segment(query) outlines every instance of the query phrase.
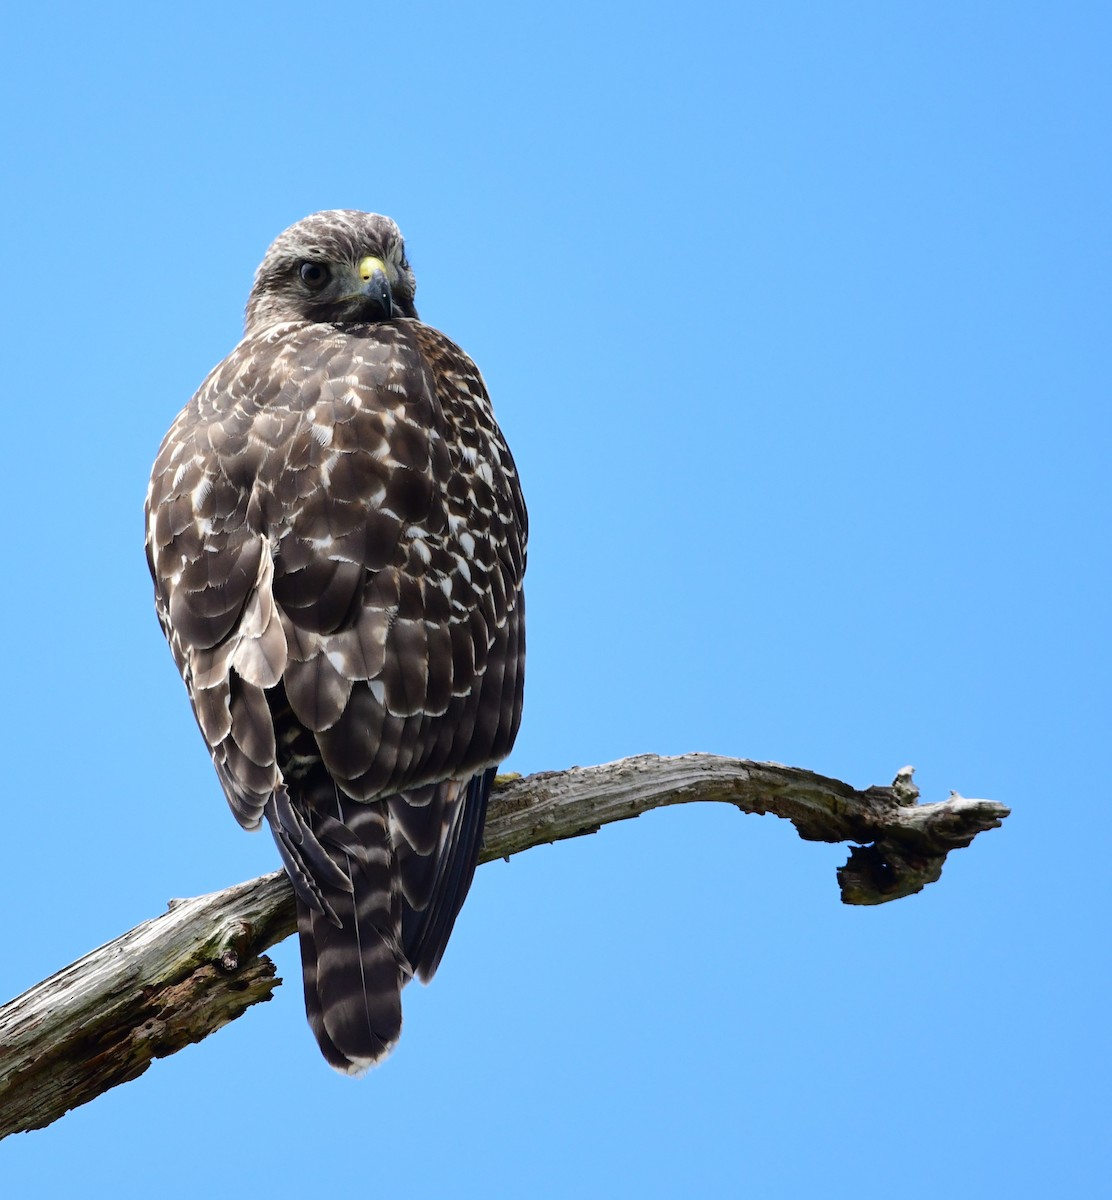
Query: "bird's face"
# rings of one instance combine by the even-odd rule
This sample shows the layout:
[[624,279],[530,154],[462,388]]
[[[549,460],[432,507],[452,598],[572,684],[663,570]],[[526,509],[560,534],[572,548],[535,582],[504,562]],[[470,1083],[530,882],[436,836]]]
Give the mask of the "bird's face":
[[379,322],[395,316],[417,317],[414,305],[415,280],[405,255],[404,242],[396,224],[387,217],[350,210],[331,210],[311,215],[287,229],[272,243],[257,272],[246,311],[246,333],[251,334],[278,322],[303,321],[338,323]]

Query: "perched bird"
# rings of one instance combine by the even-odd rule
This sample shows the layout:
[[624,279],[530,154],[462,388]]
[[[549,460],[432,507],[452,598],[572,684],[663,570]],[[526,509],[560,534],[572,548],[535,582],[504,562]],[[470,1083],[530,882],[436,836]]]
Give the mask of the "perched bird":
[[391,1051],[401,1032],[401,989],[414,973],[427,982],[436,970],[474,874],[495,767],[512,748],[521,717],[525,645],[523,591],[528,519],[516,471],[477,367],[452,341],[416,318],[414,278],[397,225],[381,215],[339,209],[310,215],[278,236],[259,266],[247,305],[244,339],[211,373],[173,423],[156,457],[146,502],[146,548],[158,615],[232,812],[247,830],[266,819],[295,890],[308,1020],[327,1061],[342,1072],[360,1074]]

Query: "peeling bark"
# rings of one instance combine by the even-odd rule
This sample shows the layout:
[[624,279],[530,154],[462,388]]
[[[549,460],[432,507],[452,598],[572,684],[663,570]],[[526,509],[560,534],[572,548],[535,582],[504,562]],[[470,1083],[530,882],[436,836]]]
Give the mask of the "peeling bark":
[[[171,902],[170,911],[140,925],[55,974],[0,1009],[0,1136],[42,1127],[112,1087],[142,1074],[154,1058],[164,1057],[207,1036],[271,995],[280,981],[264,951],[295,930],[293,891],[280,871],[206,896]],[[804,840],[855,843],[838,877],[844,903],[877,904],[912,894],[938,879],[948,852],[968,845],[979,832],[999,826],[1010,810],[994,801],[966,799],[956,794],[939,803],[920,806],[910,767],[902,769],[891,786],[863,790],[801,769],[702,754],[669,758],[647,755],[593,767],[499,779],[492,796],[481,862],[510,857],[532,847],[597,831],[601,826],[670,805],[700,801],[723,802],[751,814],[770,813],[790,821]]]

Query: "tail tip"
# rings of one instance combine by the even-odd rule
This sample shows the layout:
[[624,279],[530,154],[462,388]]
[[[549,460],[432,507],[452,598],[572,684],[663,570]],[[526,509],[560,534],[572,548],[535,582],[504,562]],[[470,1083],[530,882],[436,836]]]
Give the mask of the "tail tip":
[[338,1074],[357,1079],[365,1077],[371,1069],[386,1060],[396,1047],[400,1038],[395,1038],[391,1041],[384,1043],[380,1051],[370,1057],[360,1057],[348,1056],[339,1051],[334,1055],[328,1053],[328,1047],[320,1046],[329,1064]]

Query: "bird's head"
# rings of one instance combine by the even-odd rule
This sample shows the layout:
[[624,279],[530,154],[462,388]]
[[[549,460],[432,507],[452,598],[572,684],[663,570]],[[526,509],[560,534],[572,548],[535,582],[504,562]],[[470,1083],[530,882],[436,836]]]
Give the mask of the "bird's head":
[[414,304],[415,278],[406,258],[403,238],[396,224],[389,217],[353,210],[329,210],[310,215],[283,231],[271,245],[258,269],[247,304],[245,330],[249,334],[283,321],[307,321],[337,323],[378,322],[397,316],[416,317]]

